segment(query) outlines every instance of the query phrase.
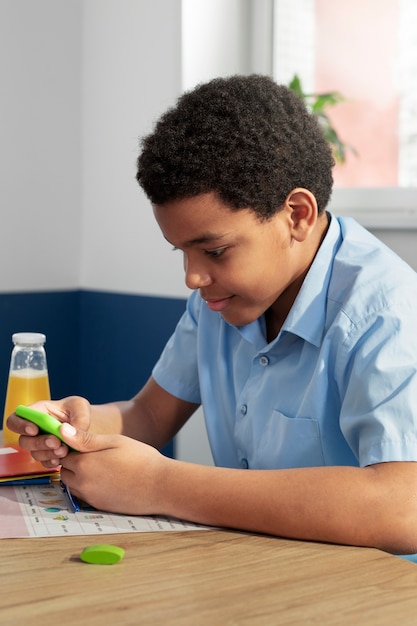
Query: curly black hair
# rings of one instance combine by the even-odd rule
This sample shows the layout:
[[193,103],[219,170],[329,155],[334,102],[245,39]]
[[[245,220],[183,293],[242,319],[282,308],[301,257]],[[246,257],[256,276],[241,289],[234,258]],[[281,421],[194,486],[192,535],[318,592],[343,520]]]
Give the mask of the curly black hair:
[[235,76],[214,79],[182,95],[175,106],[167,111],[156,124],[152,133],[142,139],[141,152],[137,160],[137,180],[153,204],[162,205],[170,201],[205,193],[214,192],[232,209],[250,208],[257,213],[260,219],[268,219],[280,209],[289,193],[295,188],[302,187],[314,193],[320,212],[324,210],[330,198],[333,183],[332,172],[334,161],[330,148],[314,115],[308,112],[302,100],[287,87],[277,84],[267,76],[254,74],[247,76]]

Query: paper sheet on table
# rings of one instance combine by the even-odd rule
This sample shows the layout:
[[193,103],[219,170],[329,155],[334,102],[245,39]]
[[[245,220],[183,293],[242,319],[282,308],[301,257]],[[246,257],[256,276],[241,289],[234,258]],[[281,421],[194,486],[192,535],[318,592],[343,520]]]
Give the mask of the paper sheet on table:
[[13,487],[0,486],[0,538],[42,537],[80,535],[99,535],[121,533],[130,533],[164,531],[179,531],[205,529],[209,528],[184,521],[166,517],[156,516],[139,516],[117,515],[96,510],[87,510],[74,513],[70,511],[69,506],[59,482],[53,482],[48,485],[36,485]]

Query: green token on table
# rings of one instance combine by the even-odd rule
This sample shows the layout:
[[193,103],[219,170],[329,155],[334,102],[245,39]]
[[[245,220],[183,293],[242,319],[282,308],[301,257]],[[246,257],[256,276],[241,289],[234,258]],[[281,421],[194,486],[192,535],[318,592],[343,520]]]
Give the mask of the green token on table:
[[80,559],[86,563],[97,564],[113,564],[119,562],[123,557],[125,552],[123,548],[113,545],[99,544],[86,547],[80,555]]

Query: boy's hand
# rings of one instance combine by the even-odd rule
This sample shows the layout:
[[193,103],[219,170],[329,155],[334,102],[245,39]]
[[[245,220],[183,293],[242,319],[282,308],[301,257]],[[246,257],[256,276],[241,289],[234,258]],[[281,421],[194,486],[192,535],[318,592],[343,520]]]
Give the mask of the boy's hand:
[[158,494],[165,457],[154,448],[146,444],[122,435],[101,435],[77,430],[69,422],[61,426],[61,434],[69,446],[78,451],[70,453],[62,459],[61,476],[63,481],[69,488],[73,494],[98,509],[120,513],[139,515],[162,513],[161,506],[158,505]]
[[[50,434],[39,434],[39,429],[36,425],[29,421],[19,417],[14,413],[8,417],[7,424],[10,429],[20,434],[19,443],[20,447],[31,452],[34,459],[40,461],[45,467],[50,468],[55,467],[60,464],[69,451],[68,446],[64,444],[56,437]],[[81,430],[88,430],[90,423],[90,404],[83,398],[75,396],[58,401],[44,401],[35,403],[30,406],[35,409],[51,415],[63,422],[71,423],[77,426]]]

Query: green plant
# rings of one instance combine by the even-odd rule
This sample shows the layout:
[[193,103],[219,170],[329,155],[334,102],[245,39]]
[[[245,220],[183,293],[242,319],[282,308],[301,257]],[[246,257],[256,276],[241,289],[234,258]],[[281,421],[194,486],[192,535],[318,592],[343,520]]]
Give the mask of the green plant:
[[356,150],[340,138],[325,110],[329,106],[333,106],[345,101],[345,97],[337,91],[325,93],[314,93],[310,94],[304,93],[300,78],[295,74],[288,87],[301,98],[312,113],[317,116],[319,122],[325,137],[332,149],[335,160],[340,163],[344,163],[346,159],[346,152],[348,149],[356,154]]

